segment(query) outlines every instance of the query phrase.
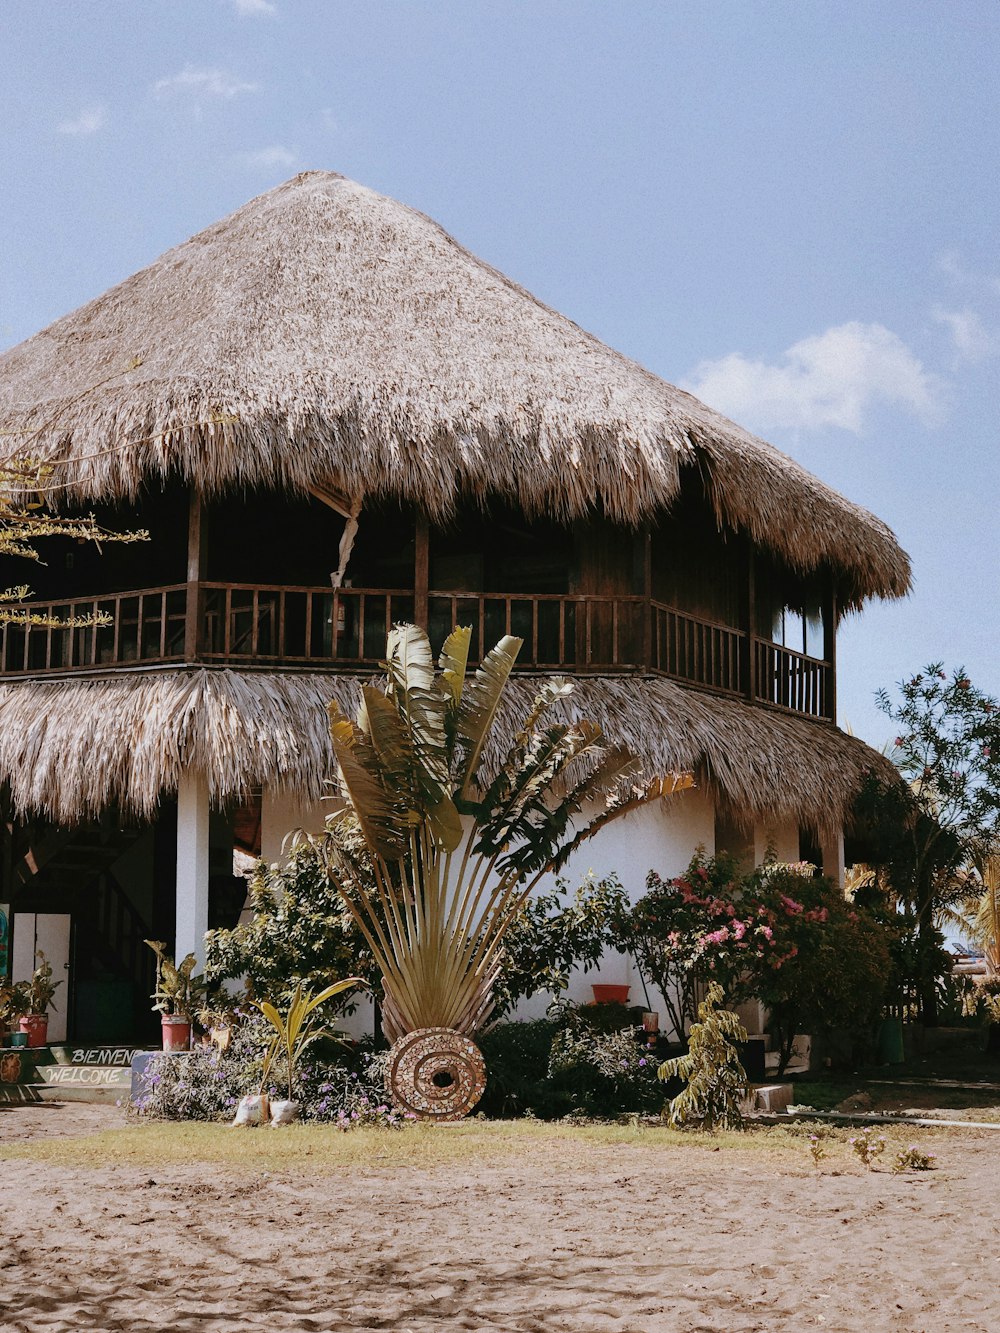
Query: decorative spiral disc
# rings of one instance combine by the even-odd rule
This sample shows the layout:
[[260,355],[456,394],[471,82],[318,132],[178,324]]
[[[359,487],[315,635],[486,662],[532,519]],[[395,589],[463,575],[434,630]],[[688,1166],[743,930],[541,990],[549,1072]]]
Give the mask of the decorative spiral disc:
[[460,1120],[473,1109],[482,1096],[486,1083],[485,1065],[479,1049],[470,1038],[452,1029],[438,1027],[414,1030],[401,1038],[391,1047],[386,1079],[388,1091],[395,1105],[421,1119],[436,1121]]

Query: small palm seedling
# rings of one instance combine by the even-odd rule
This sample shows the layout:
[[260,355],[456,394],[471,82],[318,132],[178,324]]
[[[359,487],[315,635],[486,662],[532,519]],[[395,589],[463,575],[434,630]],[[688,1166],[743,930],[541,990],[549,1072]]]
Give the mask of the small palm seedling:
[[722,987],[713,981],[698,1011],[699,1021],[690,1028],[688,1054],[668,1060],[659,1067],[658,1076],[663,1081],[676,1077],[684,1079],[688,1086],[669,1103],[668,1121],[675,1126],[697,1126],[712,1131],[719,1127],[740,1128],[743,1122],[743,1107],[749,1092],[748,1081],[735,1044],[747,1041],[747,1033],[735,1014],[719,1008],[724,998]]
[[263,1015],[274,1030],[274,1034],[265,1052],[261,1081],[261,1095],[264,1094],[272,1068],[279,1056],[283,1057],[289,1102],[293,1101],[293,1087],[297,1065],[307,1048],[321,1037],[333,1035],[312,1017],[320,1006],[335,995],[362,983],[360,978],[352,977],[334,983],[315,995],[303,988],[301,982],[297,985],[285,1015],[268,1001],[256,1002]]

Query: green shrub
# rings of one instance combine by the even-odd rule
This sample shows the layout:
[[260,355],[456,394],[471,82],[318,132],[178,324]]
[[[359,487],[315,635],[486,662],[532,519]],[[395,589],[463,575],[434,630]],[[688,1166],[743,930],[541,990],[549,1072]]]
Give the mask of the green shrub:
[[607,950],[618,946],[619,924],[628,910],[628,896],[614,874],[598,880],[589,874],[570,898],[567,883],[559,879],[551,892],[533,896],[517,908],[505,937],[502,969],[494,989],[497,1018],[511,1012],[518,1000],[544,991],[557,997],[568,985],[570,975],[576,968],[586,972],[598,964]]
[[655,1061],[636,1040],[635,1033],[629,1029],[611,1033],[598,1032],[584,1023],[574,1023],[559,1030],[553,1039],[549,1062],[548,1076],[556,1099],[568,1101],[568,1110],[601,1117],[660,1110],[663,1102],[663,1093],[657,1082]]
[[[258,863],[248,891],[253,919],[230,930],[216,930],[208,933],[206,975],[212,983],[245,976],[251,997],[269,1000],[280,1008],[289,1003],[299,982],[308,990],[322,990],[334,977],[359,976],[376,983],[378,979],[371,955],[328,876],[317,852],[305,843],[294,850],[284,865]],[[324,1011],[329,1015],[354,1012],[358,997],[356,992],[332,1000]]]
[[543,1119],[563,1113],[556,1107],[551,1086],[548,1081],[548,1065],[556,1024],[547,1019],[501,1022],[477,1039],[488,1071],[486,1090],[479,1106],[480,1113],[492,1118],[520,1116],[528,1112]]
[[717,1127],[740,1128],[743,1122],[743,1105],[749,1091],[747,1076],[740,1062],[736,1044],[747,1040],[746,1032],[736,1015],[718,1007],[724,998],[721,986],[712,982],[705,1000],[698,1006],[699,1021],[691,1026],[688,1054],[663,1062],[658,1071],[658,1078],[665,1082],[678,1076],[688,1084],[669,1104],[669,1121],[676,1126],[696,1126],[713,1132]]
[[[604,1117],[660,1110],[664,1095],[655,1078],[655,1062],[638,1042],[634,1028],[620,1026],[608,1031],[601,1027],[609,1018],[601,1011],[620,1007],[601,1005],[576,1006],[565,1002],[551,1006],[549,1019],[500,1023],[482,1036],[480,1043],[487,1069],[487,1087],[479,1108],[484,1115],[495,1117],[528,1114],[551,1120],[575,1113]],[[626,1022],[629,1011],[621,1006]]]

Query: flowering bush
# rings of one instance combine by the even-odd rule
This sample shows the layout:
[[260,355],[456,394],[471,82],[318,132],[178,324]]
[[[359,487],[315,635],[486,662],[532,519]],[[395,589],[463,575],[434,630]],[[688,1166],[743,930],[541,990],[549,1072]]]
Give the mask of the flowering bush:
[[682,876],[666,882],[652,872],[647,879],[647,892],[626,919],[621,945],[631,949],[643,974],[653,981],[662,994],[673,1029],[684,1034],[693,1020],[698,983],[718,982],[728,1004],[754,996],[767,1005],[785,1066],[796,1031],[825,1031],[835,1026],[862,1029],[878,1016],[888,967],[887,930],[869,914],[847,902],[835,883],[814,875],[811,865],[770,863],[745,876],[729,856],[707,858],[699,853]]
[[924,1171],[934,1169],[936,1158],[935,1153],[925,1153],[916,1145],[910,1145],[896,1153],[892,1168],[894,1173],[898,1174],[907,1170]]
[[750,921],[738,914],[735,900],[741,888],[737,862],[726,856],[706,858],[699,853],[682,876],[665,881],[652,870],[647,877],[647,891],[622,922],[620,947],[633,953],[642,975],[651,980],[662,994],[672,1029],[681,1037],[696,1017],[696,983],[705,972],[714,972],[726,991],[732,969],[726,961],[766,947],[765,922]]
[[874,1128],[870,1126],[862,1130],[861,1134],[849,1139],[849,1143],[854,1153],[866,1168],[871,1170],[876,1160],[885,1151],[886,1143],[884,1136],[875,1137]]
[[[203,1046],[183,1055],[157,1054],[150,1063],[145,1074],[146,1090],[130,1107],[131,1114],[156,1119],[231,1120],[240,1098],[259,1089],[264,1065],[264,1052],[270,1040],[270,1030],[262,1018],[250,1014],[239,1023],[225,1052],[213,1045]],[[385,1102],[384,1057],[346,1051],[340,1061],[303,1061],[296,1067],[293,1089],[303,1120],[331,1123],[344,1130],[369,1125],[399,1127],[405,1120]],[[276,1061],[271,1072],[271,1086],[265,1089],[272,1098],[284,1094],[281,1061]]]

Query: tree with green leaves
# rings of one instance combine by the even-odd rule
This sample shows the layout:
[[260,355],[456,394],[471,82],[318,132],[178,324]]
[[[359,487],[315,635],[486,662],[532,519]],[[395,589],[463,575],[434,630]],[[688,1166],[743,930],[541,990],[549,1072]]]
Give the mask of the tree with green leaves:
[[441,1027],[471,1035],[483,1026],[494,1008],[493,988],[501,966],[504,940],[521,906],[546,874],[560,869],[579,846],[613,820],[692,784],[690,775],[640,777],[636,758],[622,746],[607,744],[592,721],[552,721],[552,709],[572,692],[572,682],[555,678],[545,683],[500,760],[487,766],[485,757],[521,640],[506,635],[472,673],[468,669],[471,629],[456,628],[444,644],[437,670],[425,630],[401,624],[388,635],[385,689],[364,685],[356,722],[331,705],[330,724],[343,804],[318,842],[328,871],[370,947],[383,976],[385,1033],[394,1040],[415,1029]]
[[918,924],[918,945],[928,965],[920,968],[920,1001],[923,1021],[934,1024],[937,1016],[936,975],[941,944],[937,924],[943,910],[981,890],[977,868],[1000,850],[1000,703],[974,687],[963,667],[948,675],[939,661],[898,685],[899,698],[892,698],[883,688],[876,696],[878,707],[893,722],[896,732],[891,756],[907,782],[894,785],[872,777],[859,797],[857,811],[873,847],[872,857],[886,886],[899,901],[912,907]]
[[[109,530],[98,524],[94,515],[68,516],[55,513],[45,503],[49,494],[61,486],[54,478],[55,467],[23,453],[0,460],[0,555],[41,562],[38,543],[47,538],[62,536],[96,543],[148,541],[148,533],[143,530],[121,532]],[[27,584],[0,588],[0,623],[28,628],[76,628],[111,623],[105,614],[59,619],[20,606],[31,594]]]
[[739,1129],[743,1122],[743,1107],[749,1091],[747,1076],[739,1058],[737,1043],[747,1042],[747,1034],[737,1015],[720,1007],[724,1000],[724,991],[718,983],[711,982],[705,1000],[698,1005],[698,1021],[691,1026],[688,1053],[666,1061],[659,1067],[658,1076],[663,1082],[678,1077],[688,1085],[670,1101],[668,1113],[669,1122],[676,1126],[694,1126],[712,1131],[718,1127]]
[[[278,1005],[290,1004],[299,982],[309,990],[323,990],[331,976],[361,975],[368,984],[376,984],[378,977],[367,945],[336,888],[331,884],[323,860],[312,845],[299,844],[283,862],[271,865],[259,861],[249,884],[250,919],[230,929],[214,929],[206,935],[206,975],[213,984],[242,977],[253,1000],[267,999]],[[326,1006],[325,1018],[331,1019],[340,1008],[351,1012],[357,996],[343,992]]]

